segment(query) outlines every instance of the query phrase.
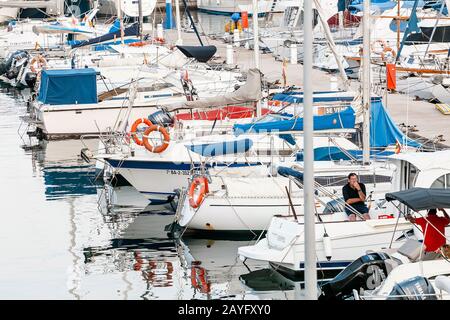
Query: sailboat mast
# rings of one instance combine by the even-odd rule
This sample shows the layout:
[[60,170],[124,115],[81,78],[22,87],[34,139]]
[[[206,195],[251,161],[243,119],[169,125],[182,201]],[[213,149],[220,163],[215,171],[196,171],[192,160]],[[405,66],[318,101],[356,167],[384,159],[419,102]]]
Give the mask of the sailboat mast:
[[124,45],[124,28],[122,14],[121,4],[121,0],[116,0],[117,17],[118,17],[120,24],[120,30],[121,40],[121,44]]
[[396,20],[397,28],[397,52],[399,52],[400,48],[400,0],[397,0],[397,22]]
[[[309,300],[317,300],[317,294],[316,245],[315,229],[314,200],[314,173],[313,118],[313,90],[312,86],[313,42],[313,16],[312,1],[304,1],[304,20],[303,24],[304,32],[304,38],[303,47],[304,51],[303,60],[303,94],[304,114],[303,118],[304,124],[304,216],[304,242],[305,250],[304,268],[305,290],[305,298]],[[301,263],[297,261],[294,263]]]
[[180,5],[179,0],[175,0],[176,18],[177,37],[177,41],[176,44],[178,45],[182,45],[181,25],[180,9]]
[[138,0],[138,4],[139,20],[139,35],[141,42],[143,39],[143,17],[142,4],[142,0]]
[[[258,15],[258,7],[257,0],[252,0],[252,12],[253,10],[252,19],[253,23],[254,45],[254,52],[255,68],[260,69],[259,58],[259,36]],[[257,102],[256,113],[257,117],[259,117],[262,115],[261,108],[261,102],[259,101]]]
[[363,151],[363,163],[367,165],[370,161],[370,109],[371,93],[370,86],[371,88],[370,69],[370,0],[364,0],[363,29],[363,55],[362,64],[363,70],[362,74],[363,112],[362,137]]

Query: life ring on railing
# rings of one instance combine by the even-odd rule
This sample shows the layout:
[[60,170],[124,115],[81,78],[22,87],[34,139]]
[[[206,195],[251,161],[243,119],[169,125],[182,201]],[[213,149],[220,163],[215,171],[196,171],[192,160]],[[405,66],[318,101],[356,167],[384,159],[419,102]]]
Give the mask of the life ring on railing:
[[[166,150],[169,145],[170,140],[170,136],[166,129],[165,128],[158,125],[151,125],[150,127],[146,129],[143,136],[143,140],[142,140],[145,147],[148,151],[155,153],[160,153]],[[164,139],[162,144],[157,146],[153,146],[149,141],[149,136],[153,131],[157,131],[162,134]]]
[[149,120],[146,118],[139,118],[141,119],[137,119],[133,124],[131,128],[131,136],[132,136],[134,141],[137,145],[141,146],[144,144],[143,140],[139,139],[136,132],[139,125],[143,123],[147,125],[149,127],[153,125],[153,123]]
[[160,44],[165,44],[165,40],[164,38],[156,37],[154,38],[154,42],[156,42]]
[[[195,209],[199,207],[203,201],[206,195],[209,191],[208,181],[206,177],[196,177],[191,183],[188,191],[189,201],[190,206]],[[197,198],[195,198],[195,192],[198,186],[200,186],[200,192]]]
[[[381,54],[386,47],[387,47],[387,43],[383,40],[379,39],[375,41],[371,44],[371,51],[376,54]],[[380,44],[381,50],[376,50],[375,46],[379,43]]]
[[390,54],[392,57],[393,58],[389,60],[394,60],[396,58],[396,54],[395,50],[389,47],[385,47],[383,51],[382,53],[381,51],[381,57],[382,61],[387,62],[386,55],[386,54],[390,53]]
[[44,57],[40,55],[35,55],[30,62],[30,70],[34,73],[38,73],[42,68],[47,66],[47,62],[45,58]]
[[204,268],[197,266],[192,266],[191,269],[191,282],[192,286],[196,289],[199,289],[201,293],[209,293],[211,289],[211,285],[210,283],[206,281],[206,277],[205,276],[206,272]]

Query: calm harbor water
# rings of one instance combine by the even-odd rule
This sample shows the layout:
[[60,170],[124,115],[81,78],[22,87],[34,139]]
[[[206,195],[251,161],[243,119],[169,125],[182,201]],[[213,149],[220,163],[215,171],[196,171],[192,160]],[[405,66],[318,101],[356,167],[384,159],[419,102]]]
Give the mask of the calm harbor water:
[[[79,140],[40,142],[29,138],[20,117],[26,114],[27,93],[2,85],[0,89],[0,163],[1,167],[0,240],[0,299],[214,299],[218,298],[239,299],[285,299],[293,296],[293,289],[264,263],[248,262],[249,270],[237,257],[237,247],[255,242],[250,239],[198,239],[194,238],[170,239],[163,227],[172,221],[173,213],[165,207],[145,208],[147,202],[130,186],[107,191],[101,183],[95,181],[95,166],[84,163],[78,156],[83,145]],[[205,285],[194,288],[192,280],[200,266],[205,272]],[[240,279],[241,275],[248,282],[247,286]],[[95,147],[96,141],[92,140],[87,143]]]

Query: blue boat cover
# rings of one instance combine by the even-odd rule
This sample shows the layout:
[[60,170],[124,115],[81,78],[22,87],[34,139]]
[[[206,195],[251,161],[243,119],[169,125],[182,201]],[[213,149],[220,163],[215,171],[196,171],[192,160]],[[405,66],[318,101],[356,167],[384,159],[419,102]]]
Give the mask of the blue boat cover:
[[[328,161],[351,160],[355,159],[358,160],[362,160],[363,156],[362,154],[362,150],[346,150],[347,153],[345,153],[339,148],[335,146],[328,146],[326,147],[319,147],[314,149],[314,161]],[[385,159],[391,155],[395,153],[391,151],[370,150],[370,159]],[[303,152],[298,152],[296,156],[296,161],[304,161],[304,156]],[[347,155],[349,154],[352,158]]]
[[396,144],[397,141],[403,145],[407,144],[409,146],[415,147],[417,148],[421,146],[421,144],[407,137],[396,125],[385,109],[381,100],[382,99],[373,99],[371,103],[370,126],[370,142],[371,148],[385,147],[387,146]]
[[[295,119],[265,122],[261,122],[246,124],[235,124],[233,128],[236,135],[246,132],[260,133],[261,132],[273,132],[296,131],[303,131],[303,118],[293,118]],[[355,115],[352,108],[348,106],[348,108],[340,112],[327,115],[314,116],[314,130],[341,129],[351,129],[355,127]]]
[[[371,148],[381,148],[396,144],[398,142],[403,145],[407,145],[418,148],[421,144],[407,137],[396,125],[384,107],[381,99],[377,97],[372,99],[371,103],[370,128],[370,144]],[[246,132],[272,132],[299,131],[303,131],[303,118],[273,121],[260,122],[245,124],[235,124],[233,129],[236,135]],[[341,129],[355,128],[355,116],[352,108],[350,107],[343,111],[328,115],[314,116],[314,130]]]
[[301,181],[302,183],[303,179],[303,173],[300,172],[291,168],[287,167],[280,166],[277,171],[281,176],[288,177],[290,176],[295,178]]
[[253,144],[253,140],[247,138],[245,139],[222,142],[201,144],[189,145],[186,146],[192,151],[206,157],[218,156],[227,154],[231,154],[242,153],[246,152],[250,149]]
[[83,69],[46,70],[42,70],[41,79],[41,83],[38,96],[38,100],[44,104],[55,105],[78,104],[92,104],[97,103],[97,88],[96,71],[91,68],[85,68]]

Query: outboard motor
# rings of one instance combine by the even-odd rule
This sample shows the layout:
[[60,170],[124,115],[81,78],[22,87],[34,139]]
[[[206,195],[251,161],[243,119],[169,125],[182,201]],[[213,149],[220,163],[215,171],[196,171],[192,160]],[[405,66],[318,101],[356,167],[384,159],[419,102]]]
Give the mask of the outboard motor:
[[417,276],[396,284],[390,293],[387,300],[437,300],[436,292],[428,279],[421,276]]
[[25,81],[28,87],[33,89],[36,83],[37,77],[36,73],[30,72],[28,72],[25,76]]
[[149,115],[148,118],[153,124],[165,127],[167,127],[173,124],[174,122],[174,120],[172,116],[168,112],[160,110]]
[[393,268],[393,264],[396,266],[402,263],[383,252],[377,253],[373,252],[363,256],[354,261],[342,271],[332,280],[324,284],[321,288],[322,293],[319,297],[319,300],[342,300],[348,297],[352,296],[353,289],[357,290],[361,288],[365,290],[372,290],[379,286]]
[[6,70],[3,74],[9,79],[15,79],[18,75],[25,61],[23,60],[28,60],[29,56],[28,52],[21,50],[15,52],[8,58],[6,62],[1,68]]

